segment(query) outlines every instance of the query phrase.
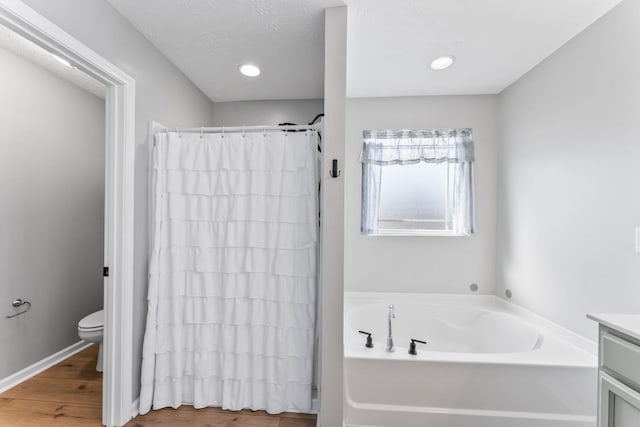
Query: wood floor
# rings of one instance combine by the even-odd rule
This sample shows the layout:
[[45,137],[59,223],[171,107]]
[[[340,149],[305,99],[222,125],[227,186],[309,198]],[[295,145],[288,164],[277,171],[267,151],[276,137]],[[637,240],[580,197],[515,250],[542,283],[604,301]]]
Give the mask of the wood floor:
[[[7,391],[0,394],[0,427],[34,427],[45,426],[84,427],[96,427],[101,425],[102,374],[95,370],[98,346],[94,345]],[[316,415],[286,413],[278,415],[269,415],[262,411],[224,411],[217,408],[208,408],[196,410],[188,406],[184,406],[177,409],[164,409],[139,416],[128,423],[127,427],[165,426],[175,427],[312,427],[316,426]]]

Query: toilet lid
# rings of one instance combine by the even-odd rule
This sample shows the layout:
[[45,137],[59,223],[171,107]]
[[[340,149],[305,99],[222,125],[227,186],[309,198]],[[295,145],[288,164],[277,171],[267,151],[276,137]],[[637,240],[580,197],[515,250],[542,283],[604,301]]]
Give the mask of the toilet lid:
[[96,329],[104,327],[104,310],[100,310],[86,316],[77,324],[80,329]]

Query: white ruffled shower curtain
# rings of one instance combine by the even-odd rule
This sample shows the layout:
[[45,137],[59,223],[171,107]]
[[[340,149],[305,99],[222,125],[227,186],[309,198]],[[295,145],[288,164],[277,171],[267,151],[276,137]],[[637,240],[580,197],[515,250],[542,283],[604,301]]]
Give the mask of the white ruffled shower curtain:
[[316,131],[211,134],[164,132],[156,133],[152,173],[151,252],[149,276],[147,325],[144,339],[140,412],[189,404],[197,408],[212,406],[233,410],[247,408],[275,413],[291,410],[310,411],[314,346],[317,222]]

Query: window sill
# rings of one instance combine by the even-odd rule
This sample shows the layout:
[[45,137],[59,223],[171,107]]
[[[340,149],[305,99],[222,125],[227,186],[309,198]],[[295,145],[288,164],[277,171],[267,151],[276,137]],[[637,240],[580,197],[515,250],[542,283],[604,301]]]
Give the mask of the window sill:
[[374,234],[364,234],[365,236],[380,237],[388,236],[395,237],[467,237],[471,235],[466,234],[462,234],[456,233],[450,230],[397,230],[387,229],[385,230],[381,230]]

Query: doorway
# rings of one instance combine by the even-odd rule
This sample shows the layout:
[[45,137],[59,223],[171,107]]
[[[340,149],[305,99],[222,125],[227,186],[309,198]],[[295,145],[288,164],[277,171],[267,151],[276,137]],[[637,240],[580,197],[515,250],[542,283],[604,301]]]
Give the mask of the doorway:
[[[105,106],[103,85],[0,24],[0,128],[2,132],[0,151],[0,232],[3,237],[0,246],[0,270],[4,279],[0,282],[0,344],[0,391],[4,391],[43,367],[43,360],[54,361],[63,359],[81,349],[86,343],[79,340],[77,328],[79,319],[103,309],[103,281],[101,276],[104,253]],[[94,341],[101,341],[103,327],[92,327]]]
[[135,80],[125,73],[21,2],[13,0],[0,0],[0,24],[8,28],[87,74],[105,86],[105,177],[104,266],[108,268],[108,274],[104,279],[104,311],[103,400],[102,423],[107,426],[120,426],[132,418],[132,308],[133,258],[134,134]]

